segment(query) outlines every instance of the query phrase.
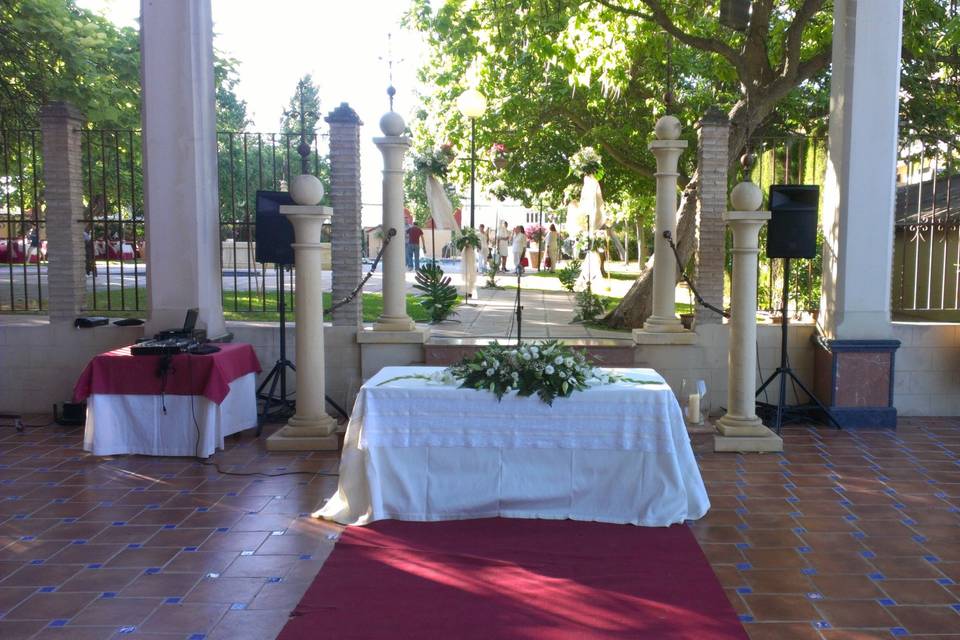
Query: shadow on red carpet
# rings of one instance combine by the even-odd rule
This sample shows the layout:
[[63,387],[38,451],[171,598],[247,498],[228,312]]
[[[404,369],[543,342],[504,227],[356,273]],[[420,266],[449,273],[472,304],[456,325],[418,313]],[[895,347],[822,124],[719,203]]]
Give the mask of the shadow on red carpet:
[[653,528],[569,521],[485,519],[428,523],[381,521],[367,527],[348,527],[280,635],[280,640],[355,639],[496,639],[575,640],[629,638],[720,640],[748,638],[692,533],[684,526]]

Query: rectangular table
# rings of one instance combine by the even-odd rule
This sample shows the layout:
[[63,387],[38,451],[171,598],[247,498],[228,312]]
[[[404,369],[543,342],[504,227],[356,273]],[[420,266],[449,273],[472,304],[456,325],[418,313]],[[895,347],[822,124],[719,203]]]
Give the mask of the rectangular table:
[[97,455],[137,454],[164,456],[190,456],[209,457],[218,448],[223,448],[225,436],[257,426],[256,375],[261,369],[252,345],[240,343],[218,344],[221,351],[208,355],[178,354],[171,357],[166,375],[161,375],[162,356],[133,356],[128,347],[97,355],[88,364],[74,388],[74,400],[88,402],[83,448]]
[[399,376],[436,374],[441,367],[385,367],[360,389],[345,437],[338,490],[316,516],[356,526],[387,518],[418,521],[497,517],[569,519],[660,526],[702,517],[710,507],[678,403],[667,383],[652,369],[616,369],[618,374],[659,383],[645,386],[626,382],[593,387],[548,405],[535,397],[522,398],[510,393],[499,402],[493,393],[420,380],[399,380],[380,385]]

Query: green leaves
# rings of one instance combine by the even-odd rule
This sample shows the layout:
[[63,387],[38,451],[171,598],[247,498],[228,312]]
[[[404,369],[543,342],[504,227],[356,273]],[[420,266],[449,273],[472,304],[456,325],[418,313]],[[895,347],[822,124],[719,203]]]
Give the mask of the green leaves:
[[451,280],[436,263],[430,261],[420,267],[416,274],[416,283],[413,287],[422,292],[420,299],[421,306],[429,313],[432,323],[439,323],[454,314],[453,309],[458,305],[458,295],[455,287],[450,284]]

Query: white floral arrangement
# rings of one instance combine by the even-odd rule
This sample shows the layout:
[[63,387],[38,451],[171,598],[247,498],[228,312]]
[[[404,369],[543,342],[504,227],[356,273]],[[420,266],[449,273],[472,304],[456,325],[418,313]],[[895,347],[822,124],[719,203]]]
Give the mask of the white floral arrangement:
[[495,394],[499,401],[506,393],[515,392],[520,396],[536,395],[544,402],[551,406],[556,397],[569,397],[572,393],[596,385],[605,385],[620,381],[630,382],[636,384],[661,384],[655,381],[631,379],[616,375],[590,365],[583,354],[554,340],[546,340],[509,347],[495,342],[473,355],[433,376],[410,375],[402,376],[381,382],[381,386],[400,379],[415,378],[429,380],[443,384],[457,384],[461,387],[488,391]]

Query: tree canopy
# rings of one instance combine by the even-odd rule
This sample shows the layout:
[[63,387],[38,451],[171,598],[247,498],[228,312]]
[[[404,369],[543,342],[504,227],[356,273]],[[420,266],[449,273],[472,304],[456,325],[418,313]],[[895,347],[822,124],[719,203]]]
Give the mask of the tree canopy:
[[[428,90],[412,129],[421,145],[450,141],[462,148],[468,139],[469,121],[456,110],[456,97],[473,85],[489,99],[489,110],[476,121],[479,150],[500,142],[508,148],[509,163],[503,172],[483,162],[480,173],[483,183],[501,179],[512,196],[528,191],[551,193],[556,200],[573,180],[566,161],[578,148],[590,144],[601,151],[606,174],[602,184],[607,200],[640,201],[653,190],[654,157],[646,149],[656,119],[669,112],[684,124],[684,136],[694,141],[694,125],[710,105],[724,109],[731,123],[730,158],[733,163],[750,140],[786,135],[820,135],[826,133],[833,20],[832,3],[827,0],[752,0],[750,23],[743,32],[720,25],[717,0],[690,0],[680,3],[663,0],[449,0],[439,6],[430,0],[412,0],[407,23],[425,34],[431,55],[419,72]],[[954,0],[906,0],[904,31],[903,130],[942,139],[956,130],[958,108],[958,28]],[[682,257],[688,258],[692,250],[695,212],[693,192],[697,182],[693,144],[681,160],[681,185],[687,185],[677,232]],[[649,279],[643,277],[607,320],[614,326],[640,326],[649,311]]]
[[[103,17],[77,6],[73,0],[5,0],[0,7],[0,128],[36,127],[39,108],[46,102],[63,100],[71,102],[85,114],[92,127],[103,129],[140,129],[140,46],[138,30],[130,27],[119,27]],[[248,125],[245,101],[238,99],[234,91],[236,83],[235,61],[215,51],[215,76],[217,84],[218,126],[240,131]]]

